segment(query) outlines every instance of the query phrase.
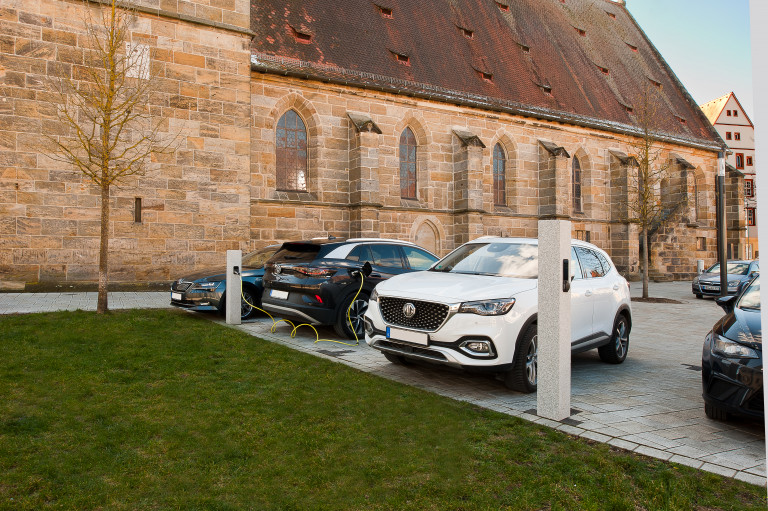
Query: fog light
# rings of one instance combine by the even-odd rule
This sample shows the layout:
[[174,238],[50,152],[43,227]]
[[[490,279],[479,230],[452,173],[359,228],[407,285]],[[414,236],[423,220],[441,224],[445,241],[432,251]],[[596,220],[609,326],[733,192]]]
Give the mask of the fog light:
[[471,351],[482,353],[490,353],[490,348],[488,344],[484,342],[470,342],[465,346]]
[[489,341],[477,340],[472,340],[470,341],[466,341],[460,345],[460,349],[465,352],[473,356],[490,357],[495,356],[492,345]]
[[371,321],[371,320],[366,317],[364,317],[364,329],[366,333],[367,334],[371,337],[372,337],[374,329],[373,325]]

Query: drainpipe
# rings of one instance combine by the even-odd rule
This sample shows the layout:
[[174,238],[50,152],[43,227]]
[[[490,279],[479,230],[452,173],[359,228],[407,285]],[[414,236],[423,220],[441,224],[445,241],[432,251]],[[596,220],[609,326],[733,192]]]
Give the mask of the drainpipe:
[[720,296],[726,296],[728,291],[726,248],[726,232],[727,228],[725,218],[725,149],[718,152],[718,166],[717,187],[718,191],[717,212],[718,257],[720,265]]

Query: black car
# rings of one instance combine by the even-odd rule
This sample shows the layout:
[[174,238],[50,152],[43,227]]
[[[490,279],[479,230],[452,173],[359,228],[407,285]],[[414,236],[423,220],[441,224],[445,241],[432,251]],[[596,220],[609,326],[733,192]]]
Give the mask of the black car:
[[[727,273],[728,287],[727,294],[734,295],[738,294],[743,288],[759,271],[759,265],[757,260],[733,260],[727,262],[726,269]],[[692,291],[695,296],[700,299],[704,296],[720,296],[720,264],[716,263],[704,272],[694,278],[692,284]]]
[[[369,296],[376,284],[395,275],[413,271],[425,270],[438,260],[436,256],[412,243],[385,239],[355,239],[324,238],[285,243],[267,264],[263,280],[265,289],[262,300],[264,309],[277,317],[314,325],[333,325],[338,334],[348,338],[363,338],[363,317],[368,306]],[[359,271],[366,262],[371,264],[370,276],[361,276]],[[362,290],[353,304],[352,302],[361,284],[363,278]],[[351,321],[355,328],[354,334],[347,317],[348,308]]]
[[[226,287],[226,267],[210,268],[198,271],[181,278],[171,284],[171,305],[198,311],[218,311],[223,313],[226,301],[225,297]],[[255,313],[255,309],[250,305],[260,306],[263,289],[262,282],[262,277],[264,273],[264,263],[277,252],[281,245],[272,245],[245,255],[242,259],[242,295],[245,299],[241,298],[241,320],[248,319]]]
[[706,415],[712,419],[723,420],[729,415],[735,415],[759,418],[764,418],[761,327],[760,306],[760,279],[756,276],[739,296],[728,296],[717,299],[717,303],[726,311],[726,315],[717,322],[705,339],[702,357],[702,381]]

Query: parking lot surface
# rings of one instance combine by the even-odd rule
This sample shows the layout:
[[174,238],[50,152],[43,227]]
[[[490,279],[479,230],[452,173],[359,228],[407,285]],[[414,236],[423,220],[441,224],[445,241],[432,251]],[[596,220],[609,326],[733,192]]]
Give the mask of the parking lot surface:
[[[250,334],[432,392],[558,429],[568,433],[653,457],[671,461],[761,485],[766,484],[764,427],[762,423],[743,421],[719,422],[708,419],[704,414],[700,378],[702,339],[723,312],[712,299],[696,300],[690,292],[690,282],[651,283],[650,296],[677,299],[679,304],[633,302],[633,323],[628,359],[621,365],[603,364],[594,350],[572,357],[572,416],[557,422],[536,416],[536,397],[507,390],[502,382],[489,376],[471,375],[445,368],[416,364],[405,366],[391,364],[377,351],[367,347],[364,341],[355,347],[329,342],[317,342],[313,329],[302,326],[291,339],[291,327],[281,321],[271,333],[272,320],[262,316],[236,327]],[[23,313],[59,310],[95,310],[96,293],[1,293],[0,313]],[[169,306],[169,293],[165,292],[110,293],[110,308],[160,308]],[[320,339],[340,340],[330,328],[320,328]],[[632,283],[632,297],[640,296],[641,284]],[[220,316],[208,314],[212,320],[221,321]]]

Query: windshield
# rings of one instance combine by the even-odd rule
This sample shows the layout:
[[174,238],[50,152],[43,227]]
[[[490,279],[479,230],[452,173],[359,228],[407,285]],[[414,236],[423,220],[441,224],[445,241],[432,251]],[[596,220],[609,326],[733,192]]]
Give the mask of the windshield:
[[761,306],[760,295],[760,288],[759,277],[754,279],[747,289],[743,293],[740,298],[737,307],[744,309],[760,310]]
[[465,274],[498,276],[531,279],[538,278],[538,245],[518,243],[495,242],[497,243],[473,243],[462,246],[437,263],[430,271],[447,272]]
[[244,256],[242,260],[242,266],[252,268],[259,269],[263,268],[265,262],[276,252],[279,247],[268,247],[250,253]]
[[[727,263],[727,273],[734,275],[747,275],[749,272],[749,263]],[[719,273],[720,269],[720,264],[716,262],[706,273]]]

